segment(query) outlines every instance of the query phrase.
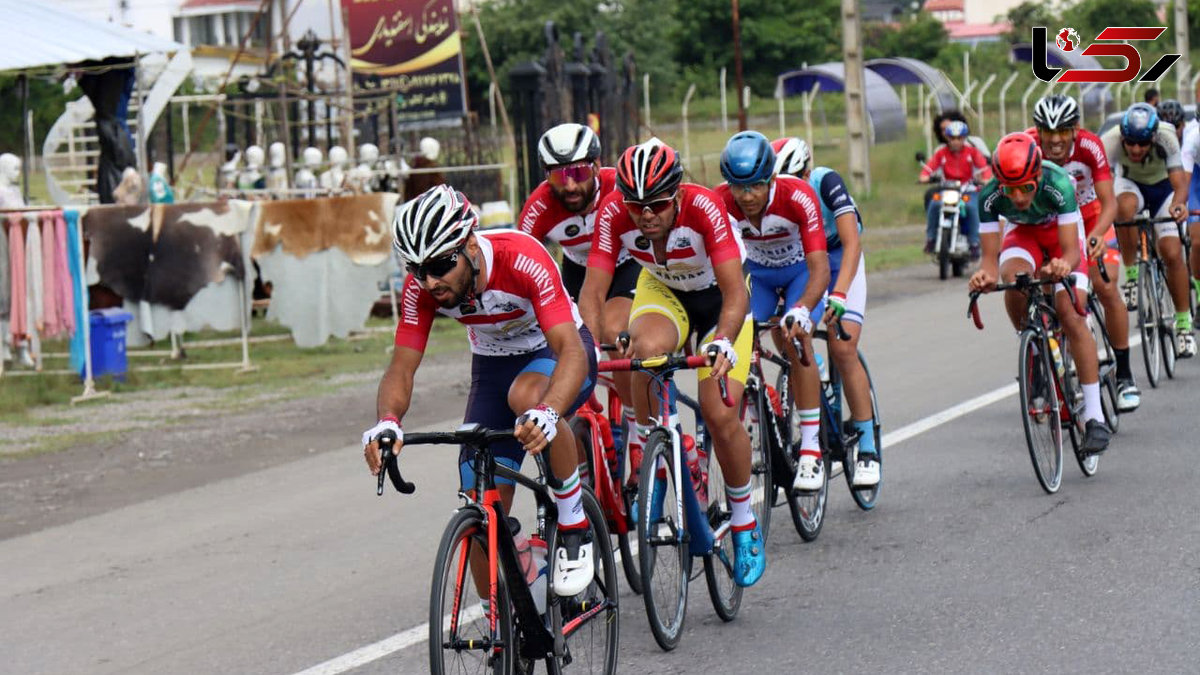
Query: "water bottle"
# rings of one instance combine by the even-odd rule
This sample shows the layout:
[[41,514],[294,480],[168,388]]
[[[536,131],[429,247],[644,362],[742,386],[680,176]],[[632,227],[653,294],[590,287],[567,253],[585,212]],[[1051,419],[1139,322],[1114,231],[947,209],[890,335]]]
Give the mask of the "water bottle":
[[825,384],[830,383],[830,375],[829,368],[824,358],[818,353],[814,351],[813,355],[816,359],[820,381]]
[[538,537],[534,536],[528,540],[530,545],[530,552],[532,564],[533,578],[526,576],[536,608],[539,614],[544,614],[546,610],[548,578],[548,549],[546,543]]
[[1065,371],[1062,355],[1058,341],[1053,336],[1048,339],[1055,368],[1060,378],[1064,375]]

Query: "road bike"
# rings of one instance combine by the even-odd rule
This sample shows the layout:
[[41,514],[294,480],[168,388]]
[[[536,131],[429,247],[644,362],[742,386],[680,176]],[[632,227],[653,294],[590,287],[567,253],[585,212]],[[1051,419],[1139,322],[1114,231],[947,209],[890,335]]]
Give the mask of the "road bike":
[[[1078,465],[1085,476],[1093,476],[1098,469],[1099,455],[1082,453],[1084,400],[1080,383],[1054,307],[1054,293],[1046,287],[1060,286],[1066,290],[1076,311],[1082,314],[1070,275],[1056,284],[1032,278],[1027,272],[1016,276],[1013,282],[996,284],[995,291],[1018,290],[1027,295],[1027,315],[1019,336],[1018,361],[1019,402],[1030,459],[1039,483],[1048,494],[1057,492],[1061,484],[1063,456],[1062,430],[1066,426]],[[1101,401],[1105,422],[1111,425],[1116,418],[1116,400],[1115,379],[1102,379]],[[977,304],[982,291],[971,291],[968,314],[979,330],[984,329]]]
[[1126,289],[1126,301],[1131,310],[1136,309],[1138,326],[1142,339],[1142,349],[1148,380],[1152,387],[1157,388],[1164,367],[1168,378],[1173,378],[1176,364],[1174,306],[1167,288],[1166,266],[1158,251],[1155,225],[1160,223],[1175,222],[1172,217],[1160,217],[1150,218],[1147,211],[1142,211],[1132,221],[1116,222],[1113,226],[1137,228],[1137,257],[1138,275],[1135,304],[1129,305],[1134,295],[1132,289]]
[[[696,401],[673,386],[674,372],[708,366],[710,356],[663,355],[654,357],[601,361],[601,371],[640,371],[650,375],[653,394],[658,404],[657,420],[645,444],[638,483],[637,504],[638,557],[641,571],[644,604],[653,636],[663,651],[677,647],[683,628],[694,555],[703,559],[705,576],[713,608],[723,621],[733,621],[740,607],[742,588],[734,583],[734,553],[730,514],[723,477]],[[700,484],[695,486],[687,466],[683,434],[672,420],[679,404],[692,410],[696,418],[695,444],[700,456],[708,460],[708,472],[698,475]],[[721,396],[727,406],[733,406],[724,378],[720,379]],[[697,494],[697,489],[707,493],[706,501]]]
[[[532,673],[535,661],[544,661],[548,672],[616,672],[619,615],[616,568],[605,518],[589,488],[582,488],[582,503],[592,531],[595,566],[594,581],[576,596],[560,597],[554,591],[552,578],[545,586],[544,614],[539,608],[520,560],[512,526],[503,511],[495,477],[507,478],[532,493],[536,501],[536,534],[545,541],[553,561],[557,537],[557,507],[548,485],[545,452],[534,455],[539,476],[531,478],[496,462],[489,445],[513,437],[513,431],[493,431],[476,424],[465,424],[454,432],[406,433],[403,446],[430,444],[462,446],[472,451],[475,485],[458,493],[465,503],[453,514],[444,531],[436,557],[429,609],[429,652],[431,673],[489,672],[495,674]],[[379,436],[383,465],[378,478],[377,494],[383,495],[385,474],[400,493],[412,494],[416,487],[402,478],[394,449],[396,435],[388,430]],[[487,602],[474,602],[482,594]]]

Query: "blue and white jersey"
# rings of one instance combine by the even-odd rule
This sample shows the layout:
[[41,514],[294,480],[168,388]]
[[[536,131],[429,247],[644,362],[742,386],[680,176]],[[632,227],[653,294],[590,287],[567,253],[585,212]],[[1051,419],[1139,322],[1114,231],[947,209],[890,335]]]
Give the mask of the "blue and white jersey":
[[861,215],[841,176],[835,171],[827,167],[815,167],[809,176],[808,181],[819,197],[828,250],[832,250],[842,247],[836,224],[836,217],[846,213],[855,213],[859,233],[864,229]]

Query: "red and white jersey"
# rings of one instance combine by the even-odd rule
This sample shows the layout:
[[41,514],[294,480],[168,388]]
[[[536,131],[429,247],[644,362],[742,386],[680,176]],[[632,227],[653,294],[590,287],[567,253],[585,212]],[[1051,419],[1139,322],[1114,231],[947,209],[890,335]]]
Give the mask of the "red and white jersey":
[[[1076,132],[1072,153],[1067,162],[1060,164],[1075,181],[1076,199],[1082,215],[1087,218],[1099,213],[1101,206],[1094,186],[1097,181],[1113,180],[1112,172],[1103,143],[1097,135],[1085,129],[1079,128]],[[1031,127],[1025,132],[1040,141],[1037,127]]]
[[450,316],[466,326],[472,352],[479,355],[496,356],[518,355],[537,351],[547,346],[545,331],[561,323],[572,322],[577,327],[584,325],[574,303],[567,295],[557,265],[541,244],[528,235],[519,232],[499,230],[475,234],[486,265],[486,278],[483,291],[471,302],[446,310],[410,275],[405,279],[401,299],[401,316],[395,339],[395,345],[424,351],[435,314]]
[[819,199],[807,181],[791,176],[778,176],[773,182],[759,226],[755,227],[743,213],[727,183],[719,184],[714,191],[737,223],[746,248],[746,256],[749,261],[767,267],[783,267],[803,261],[807,252],[828,250]]
[[629,214],[619,192],[610,193],[601,202],[588,265],[613,273],[623,249],[644,268],[670,288],[681,291],[707,290],[717,284],[714,266],[731,259],[745,261],[745,252],[738,228],[716,195],[711,190],[699,185],[686,183],[681,185],[679,192],[680,203],[673,227],[668,234],[665,257],[661,263],[656,259],[652,244],[639,230]]
[[[525,203],[518,219],[518,229],[542,241],[552,241],[561,247],[566,258],[580,266],[586,266],[599,202],[608,194],[616,190],[616,169],[603,166],[596,177],[597,187],[593,202],[586,213],[574,213],[565,208],[554,196],[550,185],[545,180],[535,189]],[[628,253],[622,252],[619,264],[628,260]]]

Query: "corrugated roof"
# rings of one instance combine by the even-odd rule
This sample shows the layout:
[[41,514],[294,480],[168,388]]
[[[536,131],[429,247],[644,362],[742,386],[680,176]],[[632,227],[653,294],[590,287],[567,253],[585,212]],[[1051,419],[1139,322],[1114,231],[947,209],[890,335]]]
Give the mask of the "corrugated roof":
[[927,0],[922,8],[925,11],[951,11],[955,10],[964,11],[964,0]]
[[79,16],[67,9],[46,1],[32,2],[28,0],[0,0],[0,14],[4,19],[0,24],[0,71],[21,70],[119,56],[176,51],[185,47],[179,43],[113,23],[105,22]]

